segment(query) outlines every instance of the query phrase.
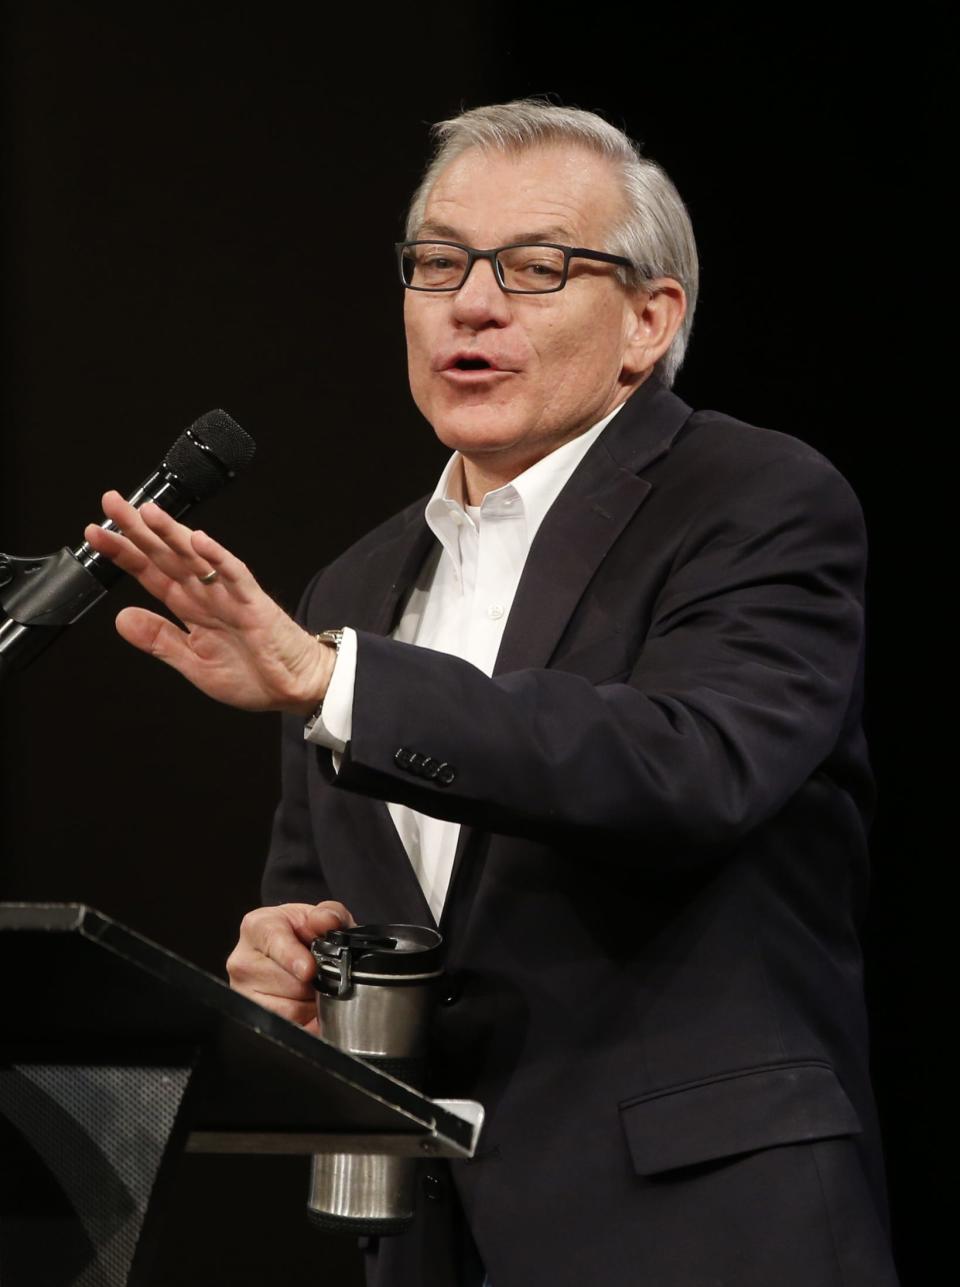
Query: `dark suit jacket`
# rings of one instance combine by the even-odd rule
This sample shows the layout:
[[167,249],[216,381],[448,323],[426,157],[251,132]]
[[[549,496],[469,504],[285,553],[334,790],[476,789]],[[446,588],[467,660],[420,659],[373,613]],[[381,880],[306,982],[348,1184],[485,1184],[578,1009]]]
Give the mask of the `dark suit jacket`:
[[[860,725],[864,540],[860,510],[847,484],[825,460],[799,441],[688,407],[654,380],[641,387],[593,446],[546,517],[528,555],[492,680],[461,660],[392,641],[388,632],[433,543],[419,502],[368,536],[313,580],[301,610],[310,630],[349,624],[360,631],[353,736],[336,777],[328,753],[304,746],[300,720],[286,725],[283,791],[265,881],[266,901],[342,899],[358,920],[432,922],[419,886],[382,802],[389,799],[465,824],[443,924],[451,985],[435,1026],[431,1092],[480,1099],[488,1112],[478,1158],[431,1174],[415,1232],[381,1244],[373,1281],[392,1287],[452,1287],[457,1223],[463,1213],[494,1287],[583,1287],[584,1282],[649,1287],[877,1287],[894,1281],[885,1248],[882,1168],[869,1081],[858,928],[867,890],[866,829],[873,789]],[[453,772],[424,777],[423,756]]]

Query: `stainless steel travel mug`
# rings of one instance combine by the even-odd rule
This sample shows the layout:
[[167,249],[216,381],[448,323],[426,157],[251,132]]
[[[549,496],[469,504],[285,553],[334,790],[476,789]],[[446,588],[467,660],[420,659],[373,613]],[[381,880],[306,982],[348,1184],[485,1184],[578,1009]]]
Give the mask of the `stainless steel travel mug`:
[[[371,924],[332,931],[311,945],[317,966],[316,986],[318,1018],[324,1039],[414,1086],[422,1086],[428,1024],[441,970],[441,935],[429,928],[404,925]],[[404,1157],[344,1153],[313,1156],[308,1211],[309,1219],[323,1230],[382,1236],[401,1232],[412,1220],[415,1204],[418,1161]]]

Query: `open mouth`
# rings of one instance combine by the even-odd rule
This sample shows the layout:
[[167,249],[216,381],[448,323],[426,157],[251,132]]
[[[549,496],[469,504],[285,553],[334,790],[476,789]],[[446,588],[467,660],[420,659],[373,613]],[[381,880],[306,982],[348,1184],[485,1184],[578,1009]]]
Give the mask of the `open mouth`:
[[[465,385],[474,383],[479,384],[487,384],[495,377],[507,377],[513,373],[509,367],[502,365],[498,357],[488,357],[468,349],[459,352],[453,351],[441,356],[435,368],[439,373]],[[473,377],[473,379],[467,378],[458,381],[456,377]],[[481,379],[490,376],[489,380]]]

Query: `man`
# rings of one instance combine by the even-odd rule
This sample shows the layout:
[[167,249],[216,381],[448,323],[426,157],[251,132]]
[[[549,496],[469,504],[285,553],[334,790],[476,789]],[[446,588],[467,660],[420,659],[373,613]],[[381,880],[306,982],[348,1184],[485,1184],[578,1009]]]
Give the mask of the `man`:
[[485,1271],[494,1287],[603,1283],[657,1287],[875,1287],[896,1281],[885,1245],[882,1171],[869,1084],[856,926],[865,891],[865,823],[873,793],[859,724],[864,542],[857,502],[829,464],[800,442],[689,408],[669,392],[691,321],[697,261],[685,209],[668,179],[618,132],[590,113],[522,102],[472,111],[439,127],[440,148],[414,201],[400,259],[412,395],[453,456],[433,496],[373,532],[313,580],[295,623],[264,595],[244,566],[214,541],[147,506],[137,515],[113,492],[104,501],[126,538],[90,528],[86,537],[160,598],[190,631],[137,608],[119,614],[120,633],[222,701],[285,712],[284,789],[263,887],[270,905],[248,915],[228,965],[233,985],[283,1015],[314,1027],[309,939],[343,920],[438,922],[448,944],[449,991],[435,1028],[431,1092],[481,1099],[488,1116],[477,1159],[428,1173],[416,1229],[371,1248],[370,1282],[391,1287],[478,1283]]

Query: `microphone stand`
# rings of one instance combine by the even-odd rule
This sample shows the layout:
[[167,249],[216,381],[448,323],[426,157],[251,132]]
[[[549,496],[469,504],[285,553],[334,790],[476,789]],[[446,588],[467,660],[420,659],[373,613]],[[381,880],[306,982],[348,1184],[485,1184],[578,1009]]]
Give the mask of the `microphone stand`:
[[[67,627],[81,618],[123,575],[122,571],[84,542],[75,549],[64,547],[57,553],[41,557],[20,557],[0,553],[0,682],[15,670],[22,669],[59,637]],[[196,503],[180,480],[164,467],[152,474],[128,499],[135,508],[149,498],[177,519]],[[119,530],[111,519],[102,525],[111,530]]]
[[122,573],[107,563],[97,567],[83,561],[84,544],[77,551],[65,547],[57,553],[42,557],[22,557],[0,554],[0,681],[15,670],[24,668],[102,597],[110,586]]

